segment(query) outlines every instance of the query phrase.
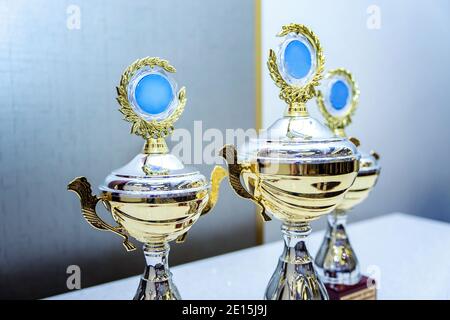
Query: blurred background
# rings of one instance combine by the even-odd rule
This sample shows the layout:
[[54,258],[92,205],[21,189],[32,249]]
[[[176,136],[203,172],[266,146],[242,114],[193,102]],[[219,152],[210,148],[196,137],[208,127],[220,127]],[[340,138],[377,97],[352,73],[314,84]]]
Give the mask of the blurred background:
[[[159,56],[168,59],[177,69],[176,80],[187,88],[188,106],[176,126],[192,131],[194,120],[202,121],[203,130],[211,129],[267,127],[282,114],[284,107],[265,67],[268,49],[277,47],[278,40],[275,36],[283,24],[297,22],[310,26],[320,38],[327,59],[326,68],[346,67],[353,72],[361,91],[360,105],[347,132],[359,138],[365,150],[375,149],[381,156],[383,170],[377,186],[369,198],[351,212],[350,222],[394,212],[402,212],[450,222],[449,170],[447,164],[449,156],[450,116],[448,87],[450,71],[449,18],[450,4],[447,0],[423,1],[386,1],[226,0],[102,0],[0,0],[0,197],[0,298],[41,298],[66,291],[67,266],[78,265],[82,271],[82,288],[141,273],[144,266],[142,252],[126,253],[118,237],[93,230],[82,218],[77,197],[66,190],[67,183],[76,176],[86,175],[94,187],[99,185],[108,173],[129,161],[142,148],[143,140],[129,134],[129,127],[117,110],[115,87],[118,83],[123,69],[136,59],[145,56]],[[280,239],[277,222],[261,225],[254,214],[255,206],[235,196],[226,182],[222,188],[219,202],[213,213],[197,222],[185,243],[172,246],[170,262],[174,265]],[[197,165],[206,176],[212,170],[212,165]],[[311,100],[310,111],[319,118],[315,102]],[[314,224],[315,230],[323,229],[325,218]]]
[[[450,222],[450,172],[447,160],[450,156],[450,113],[449,102],[450,64],[450,1],[440,0],[431,2],[404,0],[389,1],[385,0],[347,0],[343,1],[323,0],[316,1],[288,0],[277,1],[263,0],[261,4],[261,48],[262,127],[268,127],[284,110],[283,102],[278,98],[279,89],[274,85],[265,66],[270,48],[277,48],[280,40],[275,35],[281,30],[281,26],[294,22],[305,24],[312,28],[320,39],[326,59],[325,70],[343,67],[351,71],[360,88],[360,102],[352,123],[346,130],[347,134],[358,138],[361,142],[361,148],[366,151],[375,150],[381,157],[382,171],[376,187],[363,203],[355,207],[349,216],[349,222],[365,219],[396,211]],[[279,223],[265,224],[264,238],[270,241],[279,239]],[[309,111],[316,117],[323,120],[314,101],[309,102]],[[316,230],[324,227],[327,219],[320,219],[312,226]]]

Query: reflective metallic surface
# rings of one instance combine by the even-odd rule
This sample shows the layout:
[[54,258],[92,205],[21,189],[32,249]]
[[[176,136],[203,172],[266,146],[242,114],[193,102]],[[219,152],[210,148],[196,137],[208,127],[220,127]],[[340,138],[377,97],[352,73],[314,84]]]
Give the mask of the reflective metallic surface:
[[355,206],[364,201],[368,196],[370,192],[376,184],[380,173],[380,168],[376,161],[372,162],[371,167],[364,167],[365,162],[368,157],[362,153],[363,155],[360,161],[360,169],[354,183],[345,196],[342,202],[340,202],[336,209],[337,212],[340,213],[347,211],[351,209]]
[[328,215],[328,224],[325,236],[322,244],[317,254],[315,261],[318,272],[325,283],[352,285],[358,283],[361,277],[358,259],[351,245],[346,232],[345,225],[347,216],[346,213],[339,214],[335,212]]
[[[334,284],[339,284],[352,285],[358,283],[361,277],[358,260],[349,240],[346,229],[347,212],[352,208],[367,198],[370,191],[376,183],[380,170],[379,165],[374,162],[370,171],[361,168],[353,185],[345,195],[343,200],[332,213],[328,216],[328,225],[324,239],[315,259],[316,264],[320,275],[324,282]],[[364,155],[361,159],[368,159]]]
[[[322,280],[326,283],[332,284],[353,285],[357,284],[361,280],[361,275],[358,260],[349,240],[346,229],[347,212],[366,199],[369,193],[376,184],[380,171],[380,167],[378,163],[379,157],[378,153],[372,152],[369,154],[361,152],[359,171],[354,183],[349,189],[342,200],[328,218],[328,224],[324,239],[315,259],[315,263]],[[325,93],[319,92],[317,99],[318,105],[327,122],[328,127],[334,131],[337,136],[346,137],[345,128],[351,123],[352,119],[351,117],[357,108],[359,93],[357,85],[350,72],[342,68],[328,72],[325,83],[338,79],[346,79],[352,91],[352,100],[341,110],[334,110],[332,106],[327,102],[329,92],[325,89]],[[355,143],[359,148],[359,142],[356,138]]]
[[[125,248],[129,251],[136,248],[127,238],[130,236],[143,243],[146,262],[146,268],[141,280],[135,299],[140,300],[164,300],[181,299],[178,291],[172,282],[168,264],[169,241],[184,242],[187,233],[200,216],[210,211],[217,202],[220,182],[227,175],[226,170],[217,165],[211,174],[211,184],[196,169],[187,167],[175,156],[171,155],[163,138],[172,132],[174,123],[182,113],[186,102],[185,89],[180,89],[177,100],[177,106],[168,111],[164,118],[149,120],[133,110],[129,95],[134,95],[132,91],[126,89],[135,73],[139,73],[143,69],[149,72],[157,72],[162,68],[166,72],[172,73],[176,71],[167,61],[153,57],[147,57],[136,61],[125,70],[118,88],[118,101],[126,120],[132,123],[132,132],[147,139],[142,152],[134,157],[128,164],[110,173],[100,187],[101,195],[97,197],[91,193],[91,187],[85,177],[76,178],[68,185],[68,189],[78,194],[80,198],[82,213],[87,222],[96,229],[110,231],[122,237]],[[99,201],[103,203],[117,224],[117,226],[111,226],[100,218],[96,212],[96,205]]]
[[[262,218],[267,222],[271,219],[270,214],[282,222],[285,241],[285,248],[267,288],[265,298],[277,300],[295,300],[328,299],[328,296],[314,269],[313,261],[308,253],[304,240],[310,231],[309,222],[331,212],[342,201],[347,190],[352,186],[359,169],[359,154],[355,145],[348,138],[336,136],[331,130],[309,115],[305,103],[315,95],[315,89],[322,76],[324,57],[318,39],[312,31],[303,25],[292,24],[283,26],[279,36],[284,37],[284,42],[297,38],[307,41],[316,58],[312,72],[304,79],[294,83],[301,83],[302,87],[293,85],[288,73],[281,74],[275,51],[270,51],[268,65],[270,74],[276,85],[281,89],[280,97],[288,104],[283,117],[277,120],[255,139],[251,139],[237,150],[233,145],[225,145],[220,154],[227,160],[231,186],[239,196],[254,201],[259,207]],[[286,46],[280,45],[281,51]]]
[[251,192],[255,197],[260,198],[264,207],[278,219],[284,222],[298,222],[314,220],[331,211],[343,198],[346,191],[354,183],[358,168],[358,162],[355,160],[346,162],[315,164],[280,164],[267,170],[267,164],[259,162],[248,167],[242,174],[242,180],[245,188]]
[[[91,186],[85,177],[78,177],[69,183],[67,187],[68,190],[74,192],[79,196],[81,207],[82,214],[86,221],[94,228],[98,230],[109,231],[115,233],[123,238],[123,245],[127,251],[132,251],[136,249],[135,245],[128,240],[128,234],[120,224],[117,226],[111,226],[100,218],[96,211],[97,204],[101,199],[95,195],[92,194]],[[110,207],[108,202],[103,202],[103,203],[107,209]]]
[[142,276],[136,293],[133,300],[180,300],[181,298],[177,288],[172,281],[172,275],[169,270],[168,261],[169,245],[153,246],[145,244],[143,248],[145,257],[146,265],[144,272]]
[[282,254],[279,259],[276,269],[270,280],[266,290],[265,297],[266,300],[325,300],[329,298],[325,288],[314,269],[313,261],[306,248],[305,239],[311,230],[307,223],[286,223],[282,225],[282,230],[284,237],[284,249]]
[[[213,185],[211,194],[207,189],[196,192],[189,192],[185,194],[177,193],[169,197],[166,193],[165,197],[121,197],[104,194],[100,197],[91,194],[91,188],[85,177],[76,178],[69,184],[68,189],[79,195],[83,214],[87,222],[96,229],[113,232],[124,238],[123,244],[128,252],[136,248],[127,238],[131,236],[141,242],[145,243],[144,249],[147,265],[135,299],[180,299],[179,294],[171,280],[171,274],[168,268],[167,259],[169,249],[168,242],[175,240],[180,243],[185,240],[188,231],[201,215],[206,213],[213,208],[218,196],[220,182],[226,175],[225,170],[219,166],[213,171],[211,179]],[[106,223],[97,215],[95,206],[101,200],[118,225],[114,227]],[[155,264],[155,259],[159,261]]]

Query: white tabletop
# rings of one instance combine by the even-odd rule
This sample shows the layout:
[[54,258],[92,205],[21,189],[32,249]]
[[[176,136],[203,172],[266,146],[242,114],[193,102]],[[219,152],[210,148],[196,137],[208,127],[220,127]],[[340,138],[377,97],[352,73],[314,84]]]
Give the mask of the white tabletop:
[[[352,243],[361,263],[362,272],[376,278],[378,283],[378,299],[450,299],[450,224],[403,214],[396,213],[348,225],[348,230]],[[172,267],[173,278],[181,294],[183,299],[219,299],[223,300],[242,299],[261,299],[282,250],[282,242],[280,241]],[[52,297],[49,299],[132,299],[139,281],[139,276],[128,278]],[[308,244],[311,253],[315,254],[320,244],[324,231],[311,233]]]

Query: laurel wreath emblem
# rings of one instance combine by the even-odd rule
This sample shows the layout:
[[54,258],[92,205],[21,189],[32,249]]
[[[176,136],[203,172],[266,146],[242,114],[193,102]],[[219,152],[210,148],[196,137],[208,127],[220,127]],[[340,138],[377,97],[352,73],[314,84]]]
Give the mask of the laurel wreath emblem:
[[325,78],[329,79],[330,78],[336,76],[342,76],[347,80],[350,85],[352,93],[352,97],[351,106],[347,112],[342,116],[336,116],[331,114],[326,107],[322,91],[318,91],[317,98],[317,102],[320,111],[325,118],[327,123],[328,127],[333,130],[339,129],[343,129],[351,123],[351,118],[357,108],[359,97],[360,92],[352,74],[347,70],[343,68],[338,68],[328,72]]
[[153,67],[158,66],[167,72],[173,73],[177,70],[166,61],[157,57],[144,57],[146,58],[138,59],[126,68],[122,75],[120,83],[117,88],[117,100],[120,105],[119,111],[124,115],[124,119],[132,124],[131,129],[131,133],[141,136],[145,139],[154,138],[163,138],[170,134],[174,129],[173,125],[179,118],[184,110],[186,103],[186,91],[184,86],[178,91],[178,105],[168,117],[162,120],[155,120],[147,121],[135,112],[129,101],[127,90],[129,83],[136,71],[144,67]]
[[283,37],[290,33],[294,33],[304,35],[310,42],[313,46],[316,52],[317,67],[313,78],[305,85],[301,87],[292,86],[285,81],[280,73],[278,66],[276,54],[275,54],[274,50],[270,49],[269,54],[269,58],[267,64],[271,77],[275,83],[281,90],[279,96],[280,98],[290,105],[297,103],[304,103],[314,97],[316,94],[315,86],[318,86],[323,76],[324,66],[325,60],[320,42],[318,38],[311,29],[301,24],[288,24],[290,25],[283,26],[281,32],[276,36]]

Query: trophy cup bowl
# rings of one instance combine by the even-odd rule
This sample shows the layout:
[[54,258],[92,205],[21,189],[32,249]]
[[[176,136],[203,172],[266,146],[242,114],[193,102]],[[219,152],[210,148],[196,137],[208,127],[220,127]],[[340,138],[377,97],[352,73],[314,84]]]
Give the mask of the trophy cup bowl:
[[[366,199],[376,183],[381,169],[378,163],[379,157],[377,153],[373,151],[369,154],[361,151],[359,171],[354,183],[345,195],[343,200],[338,204],[333,212],[328,217],[328,226],[324,239],[315,259],[320,276],[325,283],[332,286],[341,285],[341,287],[357,285],[362,279],[358,260],[349,240],[345,227],[348,212],[354,207]],[[324,90],[319,92],[317,99],[317,103],[321,112],[325,117],[328,127],[341,137],[346,137],[345,129],[351,122],[351,117],[354,113],[358,104],[359,92],[357,85],[349,71],[344,69],[336,69],[327,73],[325,79]],[[359,147],[360,143],[356,138],[349,138]],[[365,289],[367,284],[363,283],[361,289]]]
[[[340,145],[342,157],[350,157],[347,159],[324,163],[319,162],[313,163],[311,158],[308,162],[294,160],[283,163],[272,160],[258,158],[253,161],[244,160],[234,156],[237,152],[233,146],[227,145],[223,150],[224,157],[239,162],[242,182],[244,187],[252,194],[252,198],[258,198],[261,205],[270,212],[279,220],[283,222],[310,222],[328,213],[344,199],[345,192],[351,187],[355,179],[359,165],[357,160],[354,156],[354,146],[350,143],[345,146]],[[327,147],[330,148],[330,141],[326,141]]]
[[[208,205],[211,189],[204,176],[192,168],[183,168],[183,164],[174,156],[170,154],[154,155],[139,154],[127,167],[137,169],[137,175],[131,177],[129,172],[125,175],[114,172],[106,178],[105,185],[100,187],[102,198],[108,201],[114,220],[122,225],[133,238],[144,243],[169,242],[175,240],[187,232],[197,220],[203,212],[210,209],[212,205]],[[150,157],[154,163],[165,163],[166,167],[176,167],[184,169],[173,170],[171,176],[167,172],[162,176],[142,179],[139,175],[143,162],[149,163]],[[217,175],[224,174],[224,170],[216,166],[212,176],[213,188],[217,194],[218,186]],[[218,198],[215,194],[216,199],[211,199],[212,203]],[[133,195],[129,190],[138,193]],[[123,194],[123,189],[128,191]],[[142,197],[144,191],[146,197]]]
[[323,69],[324,59],[319,41],[312,31],[302,25],[292,24],[284,27],[278,36],[284,37],[277,57],[274,51],[270,51],[268,65],[271,77],[281,90],[280,96],[288,105],[284,115],[256,138],[250,140],[238,151],[233,145],[225,145],[221,153],[227,162],[231,186],[239,196],[252,200],[259,206],[262,218],[266,221],[271,219],[267,212],[282,221],[282,232],[284,236],[284,250],[267,287],[264,298],[268,300],[309,300],[328,299],[328,295],[314,268],[313,260],[306,248],[305,239],[311,231],[310,222],[330,212],[342,201],[347,190],[352,186],[359,169],[359,155],[354,144],[347,139],[335,136],[330,130],[309,115],[305,103],[315,95],[314,87],[319,83]]
[[351,286],[359,283],[362,277],[357,256],[349,240],[346,229],[347,213],[354,207],[365,200],[377,182],[380,172],[380,168],[377,163],[378,157],[377,153],[368,154],[361,151],[360,169],[354,183],[345,195],[343,199],[328,216],[328,224],[324,239],[320,247],[316,256],[315,261],[320,277],[326,284]]
[[[146,139],[144,150],[123,167],[112,172],[100,187],[101,192],[99,196],[93,195],[90,184],[85,177],[76,178],[68,184],[68,189],[78,194],[80,198],[82,214],[89,224],[99,230],[110,231],[122,237],[124,246],[128,252],[137,248],[128,240],[129,235],[142,243],[146,262],[146,267],[134,299],[139,300],[166,300],[181,299],[178,291],[172,280],[168,265],[169,241],[184,242],[187,233],[200,216],[210,211],[217,202],[220,182],[227,175],[226,170],[219,166],[215,167],[211,174],[211,183],[195,169],[187,167],[174,155],[169,154],[164,138],[173,128],[173,124],[182,113],[186,100],[184,87],[176,95],[169,95],[165,107],[154,115],[151,108],[154,101],[164,101],[164,94],[155,100],[146,100],[136,93],[138,89],[145,90],[153,95],[161,94],[160,90],[166,82],[170,85],[169,89],[174,90],[176,85],[168,74],[176,71],[167,61],[157,58],[148,57],[136,61],[125,70],[118,91],[118,100],[126,120],[132,122],[132,132],[142,136]],[[111,226],[100,218],[96,211],[96,204],[101,201],[118,226]]]
[[361,152],[360,169],[354,183],[345,195],[343,200],[339,203],[335,209],[337,213],[342,212],[346,212],[350,210],[354,207],[363,202],[368,196],[370,192],[376,184],[380,173],[380,167],[375,164],[378,161],[379,157],[377,153],[371,151],[371,155],[364,152]]

